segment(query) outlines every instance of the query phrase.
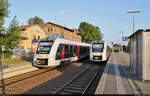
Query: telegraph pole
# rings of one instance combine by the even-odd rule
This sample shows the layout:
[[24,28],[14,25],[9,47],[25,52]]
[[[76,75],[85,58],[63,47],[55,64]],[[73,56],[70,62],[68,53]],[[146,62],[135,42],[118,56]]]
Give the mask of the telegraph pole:
[[2,49],[2,57],[1,70],[1,79],[2,91],[2,95],[5,95],[5,91],[4,78],[3,68],[4,56],[5,46],[4,45],[0,46],[2,47],[1,51]]

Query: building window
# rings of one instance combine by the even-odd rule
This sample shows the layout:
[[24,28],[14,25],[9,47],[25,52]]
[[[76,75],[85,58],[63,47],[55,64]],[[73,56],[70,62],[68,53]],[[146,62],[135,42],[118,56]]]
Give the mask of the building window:
[[48,26],[48,31],[49,33],[50,29]]
[[38,36],[38,39],[40,39],[40,36]]
[[50,27],[48,27],[48,32],[52,31],[52,28]]
[[33,39],[35,40],[36,39],[36,35],[33,35]]
[[49,32],[51,28],[49,26],[48,28],[48,32]]

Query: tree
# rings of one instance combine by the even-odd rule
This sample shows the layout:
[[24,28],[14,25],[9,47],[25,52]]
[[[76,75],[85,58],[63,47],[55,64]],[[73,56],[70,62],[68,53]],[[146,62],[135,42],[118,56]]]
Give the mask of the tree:
[[[4,23],[5,16],[6,17],[8,17],[8,10],[9,4],[7,0],[0,0],[0,26],[1,28]],[[1,32],[1,31],[0,30],[0,32]]]
[[[3,26],[5,22],[4,21],[7,16],[8,18],[8,12],[9,14],[8,9],[9,5],[8,0],[0,0],[0,48],[1,49],[2,44],[4,43],[4,39],[5,35],[4,32],[5,34],[5,28]],[[1,53],[2,51],[0,50],[0,57],[1,59]]]
[[10,49],[17,47],[17,46],[19,42],[22,38],[21,33],[22,32],[16,19],[16,15],[13,20],[11,22],[8,28],[7,29],[5,34],[4,35],[4,44],[2,45],[5,45],[5,53],[6,57],[8,57],[12,54],[12,50]]
[[78,31],[80,32],[82,39],[83,42],[91,43],[89,42],[97,40],[102,40],[102,35],[100,31],[100,28],[97,26],[95,26],[86,22],[81,22],[79,26]]
[[35,16],[31,18],[27,21],[28,25],[33,25],[37,24],[40,25],[44,24],[43,18],[42,20],[40,17]]

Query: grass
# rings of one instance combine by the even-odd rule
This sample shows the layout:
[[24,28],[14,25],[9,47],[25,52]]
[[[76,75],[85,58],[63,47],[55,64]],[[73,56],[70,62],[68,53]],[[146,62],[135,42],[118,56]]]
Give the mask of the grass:
[[33,59],[33,57],[24,57],[23,60],[26,61],[32,61]]
[[[16,58],[12,59],[8,58],[3,61],[3,64],[7,64],[5,65],[10,64],[20,63],[24,61],[32,61],[32,58],[30,57],[25,57],[23,58]],[[0,62],[2,62],[1,59]]]

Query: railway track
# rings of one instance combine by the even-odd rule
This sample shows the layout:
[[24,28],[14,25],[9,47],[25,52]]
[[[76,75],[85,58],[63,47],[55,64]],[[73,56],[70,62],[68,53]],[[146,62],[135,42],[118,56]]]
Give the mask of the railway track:
[[[54,94],[86,94],[89,89],[91,90],[92,89],[88,87],[90,87],[97,76],[97,75],[99,72],[103,73],[99,70],[103,69],[101,67],[106,64],[98,65],[100,64],[88,64],[90,63],[86,60],[84,60],[80,62],[80,61],[73,64],[72,63],[70,67],[65,66],[61,66],[54,68],[37,70],[32,72],[30,72],[20,75],[12,77],[9,78],[4,80],[5,83],[4,84],[6,90],[6,94],[24,94],[25,91],[25,94],[32,94],[30,93],[37,94],[49,94],[47,93]],[[37,87],[37,91],[39,92],[33,91],[35,90],[32,91],[33,88],[36,88],[36,86],[41,86],[42,89],[39,90]],[[44,82],[47,82],[48,80],[50,87],[46,86],[45,86]],[[2,84],[0,84],[0,94],[2,90]],[[47,89],[43,88],[46,87]],[[44,86],[41,85],[43,84]],[[31,88],[31,92],[30,90]],[[49,76],[51,77],[48,77]]]
[[104,64],[98,65],[100,64],[95,65],[97,64],[93,64],[89,66],[89,67],[82,71],[71,80],[67,83],[62,86],[57,86],[59,87],[55,88],[56,90],[51,94],[82,94],[82,95],[87,93],[87,91],[94,80],[97,76],[100,71],[102,74],[103,70],[100,69],[103,69],[105,65]]
[[6,94],[21,94],[37,86],[38,86],[43,83],[47,81],[57,77],[57,76],[61,75],[62,69],[64,72],[67,67],[67,69],[72,66],[73,70],[74,71],[76,70],[75,67],[73,67],[74,66],[79,67],[80,70],[80,68],[81,62],[80,64],[75,62],[75,63],[64,65],[66,66],[60,66],[53,68],[42,69],[30,72],[23,74],[18,75],[16,76],[10,77],[4,80],[4,84],[2,85],[1,83],[1,79],[0,82],[0,95],[2,92],[2,87],[3,85],[5,88]]

